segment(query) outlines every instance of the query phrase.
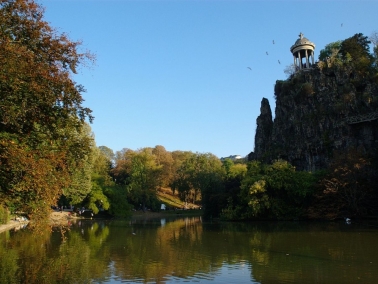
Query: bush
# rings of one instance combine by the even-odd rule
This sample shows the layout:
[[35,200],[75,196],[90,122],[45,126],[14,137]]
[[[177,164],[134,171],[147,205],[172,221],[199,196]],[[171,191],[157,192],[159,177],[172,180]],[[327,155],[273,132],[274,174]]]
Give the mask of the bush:
[[10,221],[10,217],[9,212],[7,209],[2,206],[0,206],[0,224],[5,224],[9,222]]

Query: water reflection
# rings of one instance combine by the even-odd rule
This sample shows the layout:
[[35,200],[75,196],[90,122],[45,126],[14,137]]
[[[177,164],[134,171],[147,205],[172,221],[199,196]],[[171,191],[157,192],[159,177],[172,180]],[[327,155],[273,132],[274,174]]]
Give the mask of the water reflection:
[[376,244],[378,229],[375,225],[364,224],[322,223],[256,223],[252,224],[240,223],[204,223],[199,216],[189,218],[170,218],[150,220],[113,221],[80,221],[71,224],[71,228],[63,233],[60,229],[40,231],[36,234],[27,230],[11,231],[0,234],[0,283],[183,283],[187,282],[220,283],[375,283],[378,278],[378,248]]

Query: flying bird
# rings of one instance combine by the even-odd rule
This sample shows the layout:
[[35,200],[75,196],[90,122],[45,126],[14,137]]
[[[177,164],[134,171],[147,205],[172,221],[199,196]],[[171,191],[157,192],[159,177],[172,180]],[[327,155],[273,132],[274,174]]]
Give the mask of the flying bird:
[[343,27],[343,23],[341,23],[341,27]]
[[281,64],[279,59],[278,62],[280,64]]
[[268,55],[268,52],[266,52],[266,55]]
[[273,44],[275,44],[275,41],[273,39]]
[[246,67],[250,70],[253,70],[249,67]]

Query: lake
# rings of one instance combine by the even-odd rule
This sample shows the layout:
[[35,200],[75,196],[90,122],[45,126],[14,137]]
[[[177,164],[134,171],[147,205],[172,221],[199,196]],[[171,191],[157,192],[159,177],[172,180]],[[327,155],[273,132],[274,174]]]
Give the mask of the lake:
[[199,217],[170,217],[170,218],[146,220],[78,220],[71,223],[69,230],[54,229],[35,232],[25,229],[0,233],[0,283],[173,283],[377,283],[378,275],[378,226],[376,222],[353,222],[349,224],[342,222],[326,223],[282,222],[232,223],[205,222]]

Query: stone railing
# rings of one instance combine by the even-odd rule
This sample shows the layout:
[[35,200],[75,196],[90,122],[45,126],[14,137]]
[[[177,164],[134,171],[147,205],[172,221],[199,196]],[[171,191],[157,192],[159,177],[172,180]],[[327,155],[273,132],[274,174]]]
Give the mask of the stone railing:
[[346,118],[346,122],[349,124],[355,124],[359,123],[366,122],[378,119],[378,112],[372,112],[372,113],[356,115],[357,116],[351,116]]

